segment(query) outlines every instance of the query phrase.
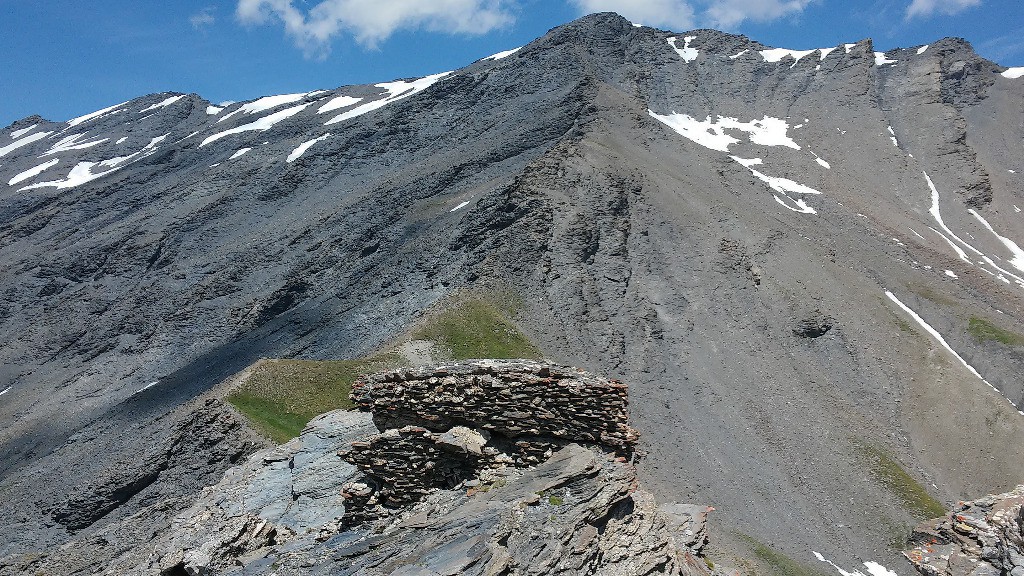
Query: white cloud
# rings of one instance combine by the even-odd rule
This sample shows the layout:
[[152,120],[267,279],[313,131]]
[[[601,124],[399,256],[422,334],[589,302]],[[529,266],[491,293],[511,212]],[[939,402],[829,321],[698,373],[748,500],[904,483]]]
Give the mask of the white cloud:
[[583,14],[609,11],[616,12],[633,22],[651,26],[661,26],[669,28],[682,29],[691,28],[694,24],[694,10],[686,0],[570,0]]
[[983,0],[914,0],[906,10],[906,18],[909,19],[916,17],[927,17],[931,16],[937,12],[948,15],[952,15],[960,12],[968,8],[979,6]]
[[[700,25],[728,29],[734,29],[746,20],[765,22],[802,12],[808,5],[819,0],[568,0],[583,13],[614,11],[635,22],[647,25],[664,27],[681,30],[693,27],[697,19]],[[695,18],[697,11],[700,16]]]
[[[323,0],[309,9],[297,8],[292,0],[238,0],[236,15],[241,22],[249,24],[263,24],[275,19],[283,23],[286,31],[307,54],[327,54],[330,40],[343,33],[351,34],[357,42],[368,47],[374,47],[399,29],[424,29],[429,31],[458,34],[482,34],[514,23],[514,0]],[[299,0],[300,7],[306,2]]]
[[207,7],[194,14],[189,17],[189,20],[193,28],[197,30],[201,30],[213,25],[216,20],[213,7]]
[[720,28],[732,29],[746,20],[765,22],[801,12],[814,0],[716,0],[709,5],[706,11],[706,18],[710,25]]

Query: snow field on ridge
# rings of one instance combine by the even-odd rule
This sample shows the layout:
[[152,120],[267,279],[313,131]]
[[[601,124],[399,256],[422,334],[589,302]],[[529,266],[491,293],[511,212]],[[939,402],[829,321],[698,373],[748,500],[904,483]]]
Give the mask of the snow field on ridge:
[[328,120],[325,125],[333,124],[362,115],[385,106],[390,103],[407,97],[424,90],[453,72],[449,71],[428,76],[409,82],[401,80],[375,84],[376,87],[386,90],[389,94],[383,98],[369,102],[347,111]]

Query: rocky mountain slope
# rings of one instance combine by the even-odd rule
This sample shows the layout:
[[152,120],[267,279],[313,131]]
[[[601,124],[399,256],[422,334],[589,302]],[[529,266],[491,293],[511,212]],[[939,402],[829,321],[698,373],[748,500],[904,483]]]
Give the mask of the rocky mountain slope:
[[[219,418],[198,397],[260,357],[346,358],[367,354],[398,336],[424,311],[460,289],[499,286],[519,293],[525,305],[516,320],[548,357],[630,382],[642,482],[661,500],[714,504],[722,555],[749,553],[752,542],[827,571],[814,552],[848,568],[873,560],[905,575],[895,543],[925,514],[924,496],[947,503],[1016,486],[1024,473],[1023,380],[1024,218],[1024,78],[979,56],[961,39],[876,54],[869,40],[808,52],[779,49],[708,29],[670,34],[602,13],[567,24],[515,52],[421,79],[271,97],[221,108],[192,95],[158,93],[63,123],[29,117],[0,132],[0,472],[0,499],[13,522],[0,529],[0,556],[53,548],[169,497],[189,499],[259,445],[241,429],[214,426],[224,443],[196,434],[195,418]],[[83,492],[109,504],[90,512],[74,511]]]

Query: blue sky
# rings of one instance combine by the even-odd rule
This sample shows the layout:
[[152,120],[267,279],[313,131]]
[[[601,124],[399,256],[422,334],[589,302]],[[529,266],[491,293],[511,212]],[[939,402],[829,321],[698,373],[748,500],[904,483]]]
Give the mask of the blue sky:
[[637,22],[677,31],[708,26],[742,34],[772,46],[800,49],[827,47],[871,37],[879,50],[923,44],[948,35],[967,38],[981,55],[1007,66],[1024,66],[1024,3],[1020,0],[322,0],[166,0],[154,3],[135,0],[0,0],[0,53],[6,55],[0,73],[0,127],[34,113],[52,120],[64,120],[145,94],[164,91],[193,92],[215,102],[424,75],[456,68],[487,55],[526,43],[558,25],[591,11],[616,10]]

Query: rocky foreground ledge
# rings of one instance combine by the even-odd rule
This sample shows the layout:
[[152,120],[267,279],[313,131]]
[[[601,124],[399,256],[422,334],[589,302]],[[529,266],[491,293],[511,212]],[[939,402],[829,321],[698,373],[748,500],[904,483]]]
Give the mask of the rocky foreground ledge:
[[567,367],[527,361],[475,361],[453,366],[401,370],[365,377],[354,387],[352,397],[362,411],[335,411],[315,418],[298,438],[276,448],[259,452],[204,492],[195,505],[178,515],[162,535],[138,547],[145,557],[128,555],[108,573],[164,575],[196,574],[354,574],[391,575],[642,574],[708,575],[711,571],[699,554],[706,541],[706,506],[658,503],[640,487],[629,458],[638,434],[627,425],[627,389],[623,384]]
[[904,554],[924,576],[1024,576],[1024,484],[1009,493],[988,496],[972,501],[959,503],[948,515],[922,523],[914,531],[912,542],[915,546]]

